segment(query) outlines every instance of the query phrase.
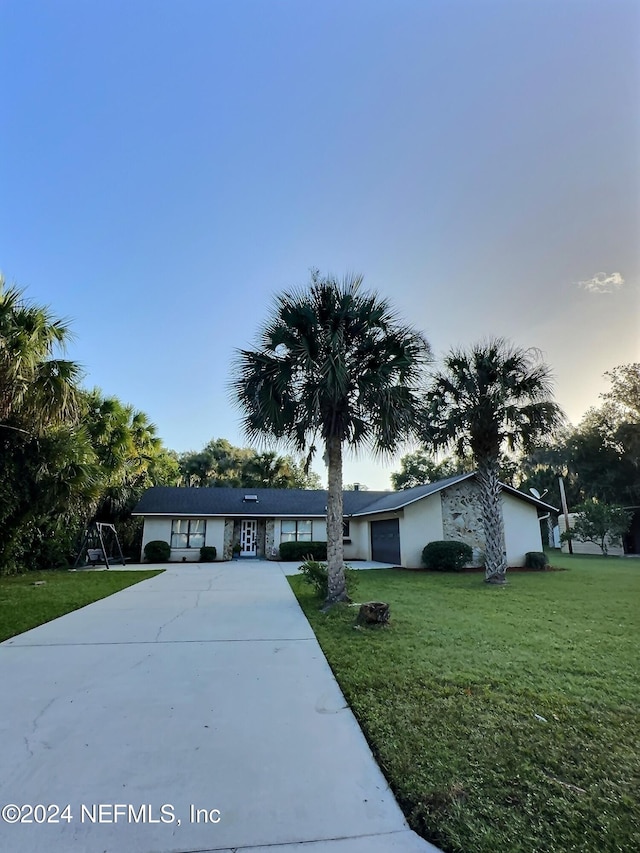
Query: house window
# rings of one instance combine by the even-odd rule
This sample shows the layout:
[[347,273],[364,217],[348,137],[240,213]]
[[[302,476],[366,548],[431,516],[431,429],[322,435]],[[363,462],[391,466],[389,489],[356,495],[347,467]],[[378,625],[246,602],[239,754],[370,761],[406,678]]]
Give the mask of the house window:
[[281,523],[281,542],[300,541],[312,541],[312,524],[311,520],[283,520]]
[[204,519],[174,519],[172,522],[171,547],[176,549],[185,548],[199,548],[205,545],[205,541],[206,523]]
[[350,520],[348,519],[343,519],[343,538],[349,538],[350,536]]

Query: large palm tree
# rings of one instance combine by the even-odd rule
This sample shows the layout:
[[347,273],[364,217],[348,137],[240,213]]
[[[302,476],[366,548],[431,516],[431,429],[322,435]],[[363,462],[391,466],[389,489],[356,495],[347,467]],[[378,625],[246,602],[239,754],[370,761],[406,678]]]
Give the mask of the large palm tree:
[[283,488],[290,487],[293,476],[290,458],[279,455],[274,451],[265,451],[261,453],[256,453],[248,463],[244,483],[247,487],[256,488]]
[[550,370],[541,360],[539,350],[518,348],[503,338],[496,338],[471,346],[468,350],[454,349],[445,357],[443,368],[434,374],[432,384],[427,395],[423,434],[424,441],[435,449],[453,448],[460,455],[470,451],[476,463],[486,544],[486,581],[493,583],[504,583],[507,568],[499,474],[500,450],[530,449],[537,439],[554,431],[563,422],[563,414],[551,397],[552,384]]
[[323,444],[328,471],[327,528],[328,593],[326,606],[346,598],[343,558],[343,515],[342,456],[344,443],[356,448],[364,446],[378,453],[392,452],[414,429],[418,386],[429,354],[428,344],[420,333],[400,323],[387,301],[374,294],[361,292],[362,277],[346,277],[341,283],[332,277],[322,278],[314,271],[309,288],[285,292],[276,298],[273,313],[261,331],[257,350],[239,350],[232,389],[233,399],[242,407],[245,432],[251,440],[278,438],[299,452],[307,452],[309,463],[319,440]]
[[154,484],[152,474],[156,461],[163,450],[162,443],[156,434],[156,427],[149,420],[147,415],[122,402],[116,397],[104,397],[98,388],[82,394],[83,422],[88,434],[102,474],[102,493],[98,509],[98,519],[112,521],[126,514],[139,497],[142,490]]
[[32,435],[38,435],[49,426],[74,420],[78,412],[77,388],[81,369],[73,362],[54,357],[57,349],[63,348],[70,335],[69,327],[64,321],[53,317],[47,308],[30,304],[26,301],[23,291],[16,287],[7,287],[0,276],[0,425],[6,428],[17,429]]
[[27,301],[22,290],[14,286],[7,286],[0,275],[0,572],[16,570],[30,559],[32,532],[40,525],[67,520],[66,509],[80,492],[79,484],[86,481],[93,489],[91,466],[85,466],[85,438],[77,435],[79,366],[74,363],[57,357],[70,335],[68,324],[52,315],[48,308],[35,305]]

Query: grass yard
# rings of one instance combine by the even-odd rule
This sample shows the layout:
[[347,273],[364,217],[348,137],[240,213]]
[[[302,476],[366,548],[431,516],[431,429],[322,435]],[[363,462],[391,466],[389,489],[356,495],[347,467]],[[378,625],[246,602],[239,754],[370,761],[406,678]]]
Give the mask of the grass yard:
[[362,571],[358,577],[357,601],[380,600],[391,603],[390,627],[353,630],[357,609],[341,606],[324,615],[300,576],[290,580],[348,700],[413,829],[448,853],[627,853],[640,849],[640,688],[639,683],[640,559],[552,556],[552,563],[569,571],[511,574],[506,588],[485,586],[479,574],[446,574],[393,571]]
[[[83,572],[53,571],[31,572],[18,576],[0,577],[0,642],[98,600],[160,573],[156,571],[115,571]],[[45,585],[34,587],[34,581],[46,581]]]

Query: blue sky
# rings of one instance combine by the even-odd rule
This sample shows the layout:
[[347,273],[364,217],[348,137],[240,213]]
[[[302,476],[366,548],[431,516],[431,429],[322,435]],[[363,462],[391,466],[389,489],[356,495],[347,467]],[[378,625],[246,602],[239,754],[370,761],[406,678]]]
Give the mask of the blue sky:
[[[640,360],[640,5],[634,0],[294,0],[90,0],[4,0],[0,6],[0,40],[4,69],[0,100],[4,129],[0,143],[0,267],[7,280],[26,288],[28,296],[70,320],[76,336],[68,353],[86,369],[86,382],[149,413],[166,445],[179,451],[200,448],[213,436],[245,444],[226,390],[234,348],[251,345],[277,291],[307,283],[311,267],[336,274],[363,273],[366,287],[390,298],[402,317],[424,330],[436,354],[496,334],[542,350],[556,377],[556,397],[574,424],[607,386],[601,374],[619,364]],[[345,479],[387,489],[392,469],[364,457],[346,463]]]

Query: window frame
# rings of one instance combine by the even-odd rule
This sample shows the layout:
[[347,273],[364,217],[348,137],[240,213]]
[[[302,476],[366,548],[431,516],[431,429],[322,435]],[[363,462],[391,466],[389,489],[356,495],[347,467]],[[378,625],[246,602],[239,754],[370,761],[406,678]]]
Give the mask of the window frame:
[[[174,518],[171,522],[171,530],[170,547],[174,550],[182,550],[194,548],[199,548],[205,546],[206,542],[206,518]],[[186,545],[173,545],[174,535],[179,536],[187,535]],[[175,532],[174,529],[175,522],[182,523],[187,522],[186,535],[184,531]],[[192,522],[202,523],[203,527],[202,532],[192,532]],[[202,543],[194,546],[191,541],[194,536],[202,537]]]
[[[280,520],[280,542],[308,542],[313,541],[313,519],[291,519],[288,518]],[[303,539],[299,538],[300,531],[299,528],[299,524],[310,524],[309,537],[308,539]],[[293,534],[295,538],[282,538],[286,535],[288,537],[292,536],[292,531],[287,531],[286,534],[283,530],[283,523],[295,525],[295,531]]]

